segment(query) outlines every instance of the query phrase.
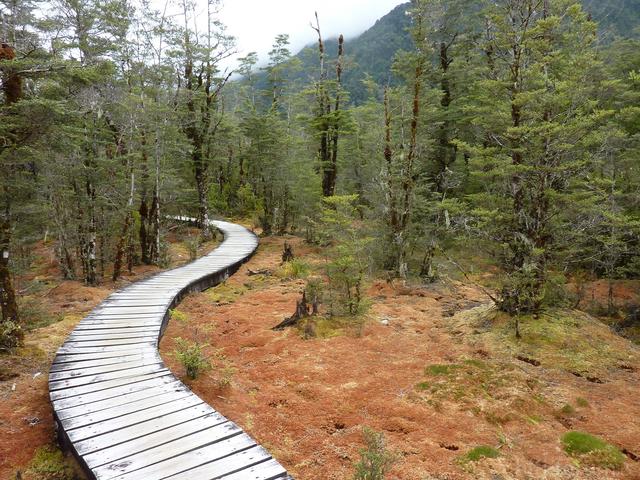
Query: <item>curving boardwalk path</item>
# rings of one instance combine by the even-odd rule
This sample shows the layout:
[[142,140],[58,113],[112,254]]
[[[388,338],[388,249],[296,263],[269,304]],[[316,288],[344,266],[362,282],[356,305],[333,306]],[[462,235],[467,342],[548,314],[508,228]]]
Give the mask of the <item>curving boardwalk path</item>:
[[80,322],[57,353],[50,372],[49,390],[61,444],[73,452],[91,477],[100,480],[214,480],[258,480],[291,479],[283,467],[264,449],[238,427],[200,399],[175,377],[164,365],[158,351],[158,343],[168,320],[168,310],[174,306],[189,292],[202,290],[223,281],[251,256],[257,247],[257,238],[243,227],[229,222],[211,222],[225,234],[224,242],[211,253],[185,266],[159,274],[114,293]]

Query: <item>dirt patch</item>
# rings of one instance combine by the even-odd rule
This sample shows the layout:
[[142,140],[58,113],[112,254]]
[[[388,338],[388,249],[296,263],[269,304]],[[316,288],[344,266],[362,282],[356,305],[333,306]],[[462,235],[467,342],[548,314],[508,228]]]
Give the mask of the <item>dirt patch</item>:
[[[248,276],[248,271],[277,270],[285,238],[264,239],[257,255],[219,290],[187,297],[179,309],[187,315],[186,326],[171,323],[160,348],[164,358],[175,373],[184,373],[172,355],[174,337],[191,337],[210,344],[211,351],[224,356],[227,365],[235,369],[229,385],[220,382],[221,371],[214,369],[189,383],[195,392],[257,439],[300,480],[351,478],[363,444],[362,429],[365,425],[385,434],[389,447],[401,456],[389,479],[422,479],[627,479],[640,478],[639,463],[629,459],[621,472],[578,467],[562,450],[559,438],[569,429],[585,430],[631,452],[640,452],[640,407],[636,400],[640,392],[637,357],[627,358],[623,364],[631,368],[606,371],[606,383],[598,384],[579,378],[528,351],[514,353],[482,335],[489,325],[464,322],[459,317],[475,310],[489,308],[481,291],[462,284],[416,286],[378,281],[371,286],[372,309],[363,329],[345,329],[337,336],[306,340],[298,330],[275,332],[270,329],[292,313],[305,282],[272,276]],[[471,462],[460,461],[469,452],[486,445],[496,449],[500,455]],[[628,349],[630,344],[602,328],[592,339]],[[316,251],[289,237],[297,254],[305,254],[310,263],[317,262]],[[533,361],[518,360],[517,355]]]

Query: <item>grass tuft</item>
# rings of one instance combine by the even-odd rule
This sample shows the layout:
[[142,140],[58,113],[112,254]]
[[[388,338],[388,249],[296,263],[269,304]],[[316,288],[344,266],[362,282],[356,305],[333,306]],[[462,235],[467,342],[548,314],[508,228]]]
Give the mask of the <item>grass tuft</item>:
[[619,470],[623,465],[625,460],[625,456],[619,449],[600,438],[584,432],[574,431],[570,431],[564,435],[561,439],[564,450],[571,457],[575,458],[584,464],[614,470]]
[[482,445],[474,448],[461,457],[461,461],[464,463],[471,462],[475,462],[481,460],[485,458],[496,458],[500,455],[498,450],[490,446]]

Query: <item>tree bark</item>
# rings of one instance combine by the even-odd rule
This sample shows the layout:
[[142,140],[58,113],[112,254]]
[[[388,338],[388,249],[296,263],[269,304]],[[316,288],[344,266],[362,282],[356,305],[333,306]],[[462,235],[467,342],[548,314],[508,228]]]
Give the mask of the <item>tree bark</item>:
[[[0,304],[2,323],[12,322],[17,324],[19,320],[17,300],[10,269],[10,254],[12,227],[12,222],[10,180],[13,166],[4,164],[2,168],[3,181],[2,186],[3,207],[0,211]],[[11,108],[14,104],[20,101],[23,95],[22,78],[10,67],[3,67],[0,71],[5,104],[6,108]],[[15,59],[15,49],[3,42],[0,47],[0,60],[10,61]],[[17,333],[15,340],[19,343],[22,338],[22,333]],[[12,153],[8,151],[4,155]]]

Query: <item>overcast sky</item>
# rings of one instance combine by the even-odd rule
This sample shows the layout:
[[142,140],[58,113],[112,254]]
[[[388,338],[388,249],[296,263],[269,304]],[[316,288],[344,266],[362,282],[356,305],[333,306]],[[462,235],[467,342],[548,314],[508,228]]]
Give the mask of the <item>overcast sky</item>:
[[[239,53],[236,58],[241,57],[252,51],[259,52],[261,63],[265,61],[276,34],[289,33],[292,53],[296,53],[304,46],[316,40],[316,35],[309,25],[314,18],[314,12],[318,10],[322,32],[325,38],[336,37],[342,32],[347,39],[363,32],[396,6],[408,0],[224,0],[220,17],[228,29],[228,33],[236,37]],[[237,62],[232,61],[228,66],[235,69]],[[203,12],[207,0],[196,0],[203,5]]]

